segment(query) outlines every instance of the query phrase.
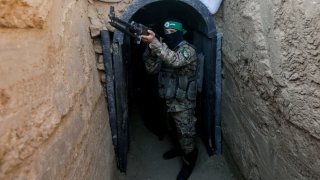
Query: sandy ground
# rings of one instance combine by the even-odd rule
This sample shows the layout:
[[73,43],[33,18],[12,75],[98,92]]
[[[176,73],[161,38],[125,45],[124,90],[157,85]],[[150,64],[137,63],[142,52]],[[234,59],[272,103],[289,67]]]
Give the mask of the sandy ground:
[[[128,155],[127,175],[122,174],[118,176],[120,180],[166,180],[175,179],[182,165],[182,161],[179,157],[169,160],[165,160],[161,157],[163,153],[170,149],[170,142],[168,137],[161,141],[160,142],[156,136],[146,129],[138,113],[135,112],[131,120],[130,129],[130,151]],[[197,142],[199,150],[199,155],[196,166],[193,173],[190,178],[190,180],[230,180],[237,179],[228,166],[227,162],[223,156],[218,156],[208,157],[205,148],[198,138]]]

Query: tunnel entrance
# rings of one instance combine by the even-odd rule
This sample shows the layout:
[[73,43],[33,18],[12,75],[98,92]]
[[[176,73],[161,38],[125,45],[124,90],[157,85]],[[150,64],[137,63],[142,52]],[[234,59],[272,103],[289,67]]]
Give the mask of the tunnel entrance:
[[[160,37],[163,35],[162,28],[163,23],[166,19],[171,18],[181,20],[188,32],[185,36],[185,39],[197,48],[197,53],[203,53],[205,58],[203,90],[198,96],[197,108],[196,113],[198,119],[197,132],[203,139],[209,155],[216,154],[221,154],[221,132],[220,123],[221,83],[221,35],[216,32],[215,24],[212,16],[206,7],[199,0],[184,0],[172,1],[166,0],[162,1],[158,0],[138,0],[131,4],[121,18],[124,21],[129,22],[133,20],[152,28]],[[104,59],[106,71],[106,86],[108,102],[109,119],[112,133],[112,138],[116,154],[118,167],[122,172],[126,172],[127,156],[129,145],[129,136],[128,129],[131,111],[135,107],[142,109],[142,117],[147,128],[161,139],[165,134],[165,126],[163,122],[164,116],[164,108],[157,94],[157,77],[146,74],[142,59],[142,55],[146,46],[145,44],[137,45],[132,42],[129,37],[118,31],[114,32],[112,42],[110,39],[109,32],[103,31],[101,35]]]

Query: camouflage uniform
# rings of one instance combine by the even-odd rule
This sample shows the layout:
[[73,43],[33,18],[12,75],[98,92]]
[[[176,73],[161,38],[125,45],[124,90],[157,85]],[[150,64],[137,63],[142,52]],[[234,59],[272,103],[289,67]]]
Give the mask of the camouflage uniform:
[[[169,49],[165,43],[161,43],[156,39],[148,45],[152,52],[146,51],[144,55],[146,69],[148,73],[153,74],[159,73],[158,77],[159,81],[159,97],[166,99],[167,113],[174,122],[176,129],[179,142],[184,153],[188,154],[194,149],[195,145],[194,141],[195,131],[195,125],[197,120],[194,114],[194,109],[196,105],[196,88],[195,77],[197,66],[197,57],[195,49],[190,44],[183,40],[173,51]],[[166,87],[167,88],[162,88],[164,83]]]

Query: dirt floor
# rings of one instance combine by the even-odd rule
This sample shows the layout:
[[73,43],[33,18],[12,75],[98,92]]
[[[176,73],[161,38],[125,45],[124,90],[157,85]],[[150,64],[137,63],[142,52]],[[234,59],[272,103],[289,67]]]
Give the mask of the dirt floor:
[[[180,158],[176,158],[169,160],[164,160],[161,155],[171,148],[169,138],[159,141],[157,136],[156,136],[146,129],[138,113],[134,113],[134,117],[132,117],[130,124],[130,151],[128,155],[127,175],[122,174],[118,176],[120,180],[166,180],[175,179],[181,167],[182,163]],[[197,142],[199,150],[199,157],[194,171],[189,180],[232,180],[237,179],[228,166],[227,162],[223,156],[218,156],[208,157],[205,148],[200,140],[198,138]]]

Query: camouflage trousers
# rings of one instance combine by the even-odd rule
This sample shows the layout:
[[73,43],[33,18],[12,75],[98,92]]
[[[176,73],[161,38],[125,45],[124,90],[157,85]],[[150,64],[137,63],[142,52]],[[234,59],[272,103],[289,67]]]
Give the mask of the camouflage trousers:
[[195,147],[195,140],[194,140],[196,133],[195,126],[197,119],[196,120],[194,109],[188,109],[188,110],[177,112],[169,112],[168,125],[169,131],[173,131],[176,130],[178,140],[181,147],[185,154],[190,154],[188,153],[192,152]]

